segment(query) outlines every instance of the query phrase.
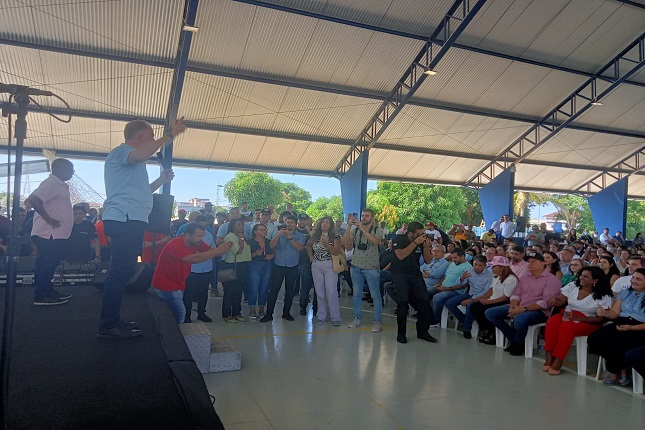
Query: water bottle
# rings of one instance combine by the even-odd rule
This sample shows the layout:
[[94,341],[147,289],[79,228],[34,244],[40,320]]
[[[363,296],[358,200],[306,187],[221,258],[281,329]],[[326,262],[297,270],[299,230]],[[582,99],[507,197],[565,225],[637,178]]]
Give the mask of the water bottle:
[[565,311],[562,318],[562,321],[569,321],[570,319],[572,309],[570,305],[568,305],[565,307]]

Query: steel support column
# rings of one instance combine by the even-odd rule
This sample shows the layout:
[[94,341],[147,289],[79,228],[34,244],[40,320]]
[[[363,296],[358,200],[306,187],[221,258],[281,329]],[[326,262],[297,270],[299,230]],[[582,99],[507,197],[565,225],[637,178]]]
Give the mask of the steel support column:
[[[170,132],[177,117],[183,89],[193,32],[184,30],[184,26],[195,26],[195,22],[199,0],[185,0],[181,32],[172,81],[170,94],[164,126],[164,133]],[[172,166],[173,154],[173,142],[163,148],[164,158],[168,166]],[[162,191],[163,194],[170,194],[171,186],[171,182],[163,184]]]
[[[436,66],[481,8],[486,0],[477,0],[472,3],[468,0],[457,0],[451,7],[440,24],[417,55],[394,88],[383,102],[373,117],[360,134],[352,148],[350,149],[336,168],[340,175],[345,174],[364,150],[369,151],[428,76],[428,73],[433,73]],[[443,35],[443,44],[439,45],[433,42],[439,35]]]
[[[474,183],[481,185],[491,180],[499,173],[507,168],[512,164],[516,165],[544,144],[554,137],[569,124],[601,100],[619,86],[626,80],[640,71],[645,64],[645,32],[607,64],[569,96],[504,150],[496,159],[490,162],[467,180],[465,186]],[[505,158],[514,161],[500,161]]]

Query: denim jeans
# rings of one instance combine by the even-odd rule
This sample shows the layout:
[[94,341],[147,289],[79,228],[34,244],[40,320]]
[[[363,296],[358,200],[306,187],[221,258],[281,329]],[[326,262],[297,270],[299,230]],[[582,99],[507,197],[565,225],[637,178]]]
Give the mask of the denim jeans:
[[62,239],[45,239],[38,236],[32,236],[32,240],[38,251],[35,265],[34,288],[35,286],[34,296],[36,300],[42,299],[53,292],[52,279],[59,264],[61,256],[66,240]]
[[269,292],[266,313],[273,315],[278,295],[284,280],[285,286],[285,297],[283,309],[283,315],[290,314],[290,311],[294,295],[295,284],[298,277],[298,266],[290,267],[279,266],[274,264],[272,271],[271,285]]
[[154,292],[163,300],[167,302],[169,306],[171,311],[175,317],[178,324],[183,324],[185,318],[186,312],[185,306],[183,300],[183,293],[181,290],[169,291],[165,291],[159,290],[153,287]]
[[104,295],[101,312],[100,329],[110,330],[120,322],[120,310],[126,285],[135,272],[137,264],[137,259],[142,247],[144,234],[147,222],[129,220],[124,222],[105,220],[104,224],[105,234],[111,238],[111,245],[112,263],[104,284]]
[[435,292],[433,295],[432,301],[433,315],[436,320],[440,320],[445,303],[450,299],[461,295],[461,293],[454,291],[443,291],[439,292]]
[[[300,287],[299,294],[299,305],[300,309],[306,309],[309,301],[309,294],[313,286],[313,279],[311,269],[311,263],[307,262],[308,263],[302,263],[298,265]],[[317,310],[317,296],[314,288],[314,297],[312,303],[312,307],[314,315],[316,314]]]
[[471,298],[470,294],[465,293],[449,299],[445,302],[445,306],[455,317],[459,321],[464,324],[463,331],[470,333],[472,329],[473,322],[475,317],[470,310],[471,306],[475,303],[474,301],[469,303],[466,307],[466,313],[464,314],[459,308],[462,301],[466,300]]
[[223,283],[224,290],[222,308],[222,317],[226,318],[230,316],[241,316],[241,308],[242,294],[245,289],[247,284],[248,262],[229,263],[223,262],[221,269],[235,269],[237,277],[237,279],[235,280]]
[[509,318],[508,313],[510,305],[504,305],[485,310],[485,314],[487,319],[496,327],[502,331],[505,337],[509,339],[514,344],[523,344],[529,327],[529,326],[545,322],[547,319],[546,315],[541,310],[535,311],[529,311],[521,313],[515,316],[513,320],[513,327],[509,326],[505,320]]
[[273,262],[269,260],[263,261],[251,261],[249,264],[247,279],[248,293],[247,297],[249,306],[265,306],[267,301],[267,296],[270,284]]
[[191,272],[186,281],[186,288],[184,292],[183,297],[186,312],[186,316],[190,319],[192,308],[192,303],[197,301],[197,307],[198,315],[201,315],[205,314],[206,305],[208,300],[208,288],[212,271],[208,272],[202,273],[195,273]]
[[[379,286],[380,274],[378,269],[362,269],[355,266],[352,266],[350,270],[353,283],[358,286],[362,286],[366,281],[373,300],[374,308],[374,321],[382,321],[382,299]],[[354,317],[358,319],[362,319],[362,288],[354,288],[353,301]]]

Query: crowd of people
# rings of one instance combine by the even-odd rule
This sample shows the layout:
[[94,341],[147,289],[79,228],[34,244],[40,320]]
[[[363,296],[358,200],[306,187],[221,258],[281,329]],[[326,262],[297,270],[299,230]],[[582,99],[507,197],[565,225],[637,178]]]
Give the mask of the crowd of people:
[[112,264],[105,285],[98,337],[127,338],[142,334],[136,322],[121,320],[120,311],[124,288],[134,270],[138,256],[156,266],[151,289],[167,303],[179,324],[191,323],[193,302],[197,302],[197,320],[212,322],[206,311],[209,289],[219,295],[218,281],[223,286],[222,317],[226,323],[242,323],[254,318],[265,324],[273,320],[280,291],[284,285],[282,320],[295,321],[290,309],[297,295],[300,316],[305,316],[311,302],[315,323],[322,324],[329,320],[334,327],[342,325],[339,299],[341,279],[346,281],[353,296],[353,316],[348,328],[362,327],[364,299],[373,306],[372,333],[381,332],[385,293],[396,302],[397,342],[407,343],[407,325],[410,307],[415,311],[417,338],[432,343],[437,341],[428,330],[439,325],[444,308],[463,324],[463,337],[471,340],[474,322],[479,325],[478,341],[494,346],[496,327],[510,343],[505,349],[512,355],[522,355],[529,326],[545,322],[545,373],[558,375],[575,336],[588,336],[589,349],[606,359],[605,384],[630,384],[629,365],[645,375],[645,246],[641,233],[628,245],[620,231],[611,236],[607,228],[600,234],[570,230],[564,239],[546,230],[545,225],[531,227],[525,237],[516,240],[517,225],[505,214],[478,238],[471,226],[455,225],[445,231],[434,223],[407,222],[392,235],[371,208],[335,221],[327,215],[313,221],[306,213],[296,214],[289,203],[279,215],[272,206],[250,210],[248,202],[216,214],[211,204],[189,214],[180,209],[168,235],[145,231],[152,204],[151,192],[175,177],[169,169],[149,185],[144,162],[186,128],[179,120],[168,134],[156,140],[149,123],[134,120],[125,127],[125,143],[111,152],[105,166],[107,199],[100,213],[83,204],[72,206],[66,181],[73,175],[73,163],[61,158],[52,162],[52,175],[31,194],[25,204],[34,209],[20,211],[22,236],[31,237],[31,244],[23,252],[36,254],[34,305],[56,305],[66,303],[72,296],[56,291],[50,282],[60,259],[99,263],[109,258]]

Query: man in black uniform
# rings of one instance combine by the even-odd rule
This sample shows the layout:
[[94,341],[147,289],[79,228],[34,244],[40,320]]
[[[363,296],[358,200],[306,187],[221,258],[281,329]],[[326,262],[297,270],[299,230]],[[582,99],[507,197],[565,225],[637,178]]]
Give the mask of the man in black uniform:
[[432,318],[427,291],[420,269],[419,256],[416,251],[422,245],[422,254],[425,261],[429,263],[432,259],[431,251],[432,241],[426,237],[424,226],[418,222],[410,222],[406,234],[399,234],[392,240],[393,256],[390,270],[392,274],[393,288],[387,292],[397,302],[397,323],[398,327],[397,342],[402,343],[407,343],[406,330],[408,307],[410,303],[418,313],[418,319],[416,324],[417,338],[431,342],[438,341],[427,332]]
[[62,260],[70,262],[80,262],[84,263],[91,261],[97,264],[101,262],[101,250],[97,232],[93,223],[85,219],[85,209],[82,205],[78,204],[73,207],[74,223],[70,237],[66,241],[64,251],[62,256]]

